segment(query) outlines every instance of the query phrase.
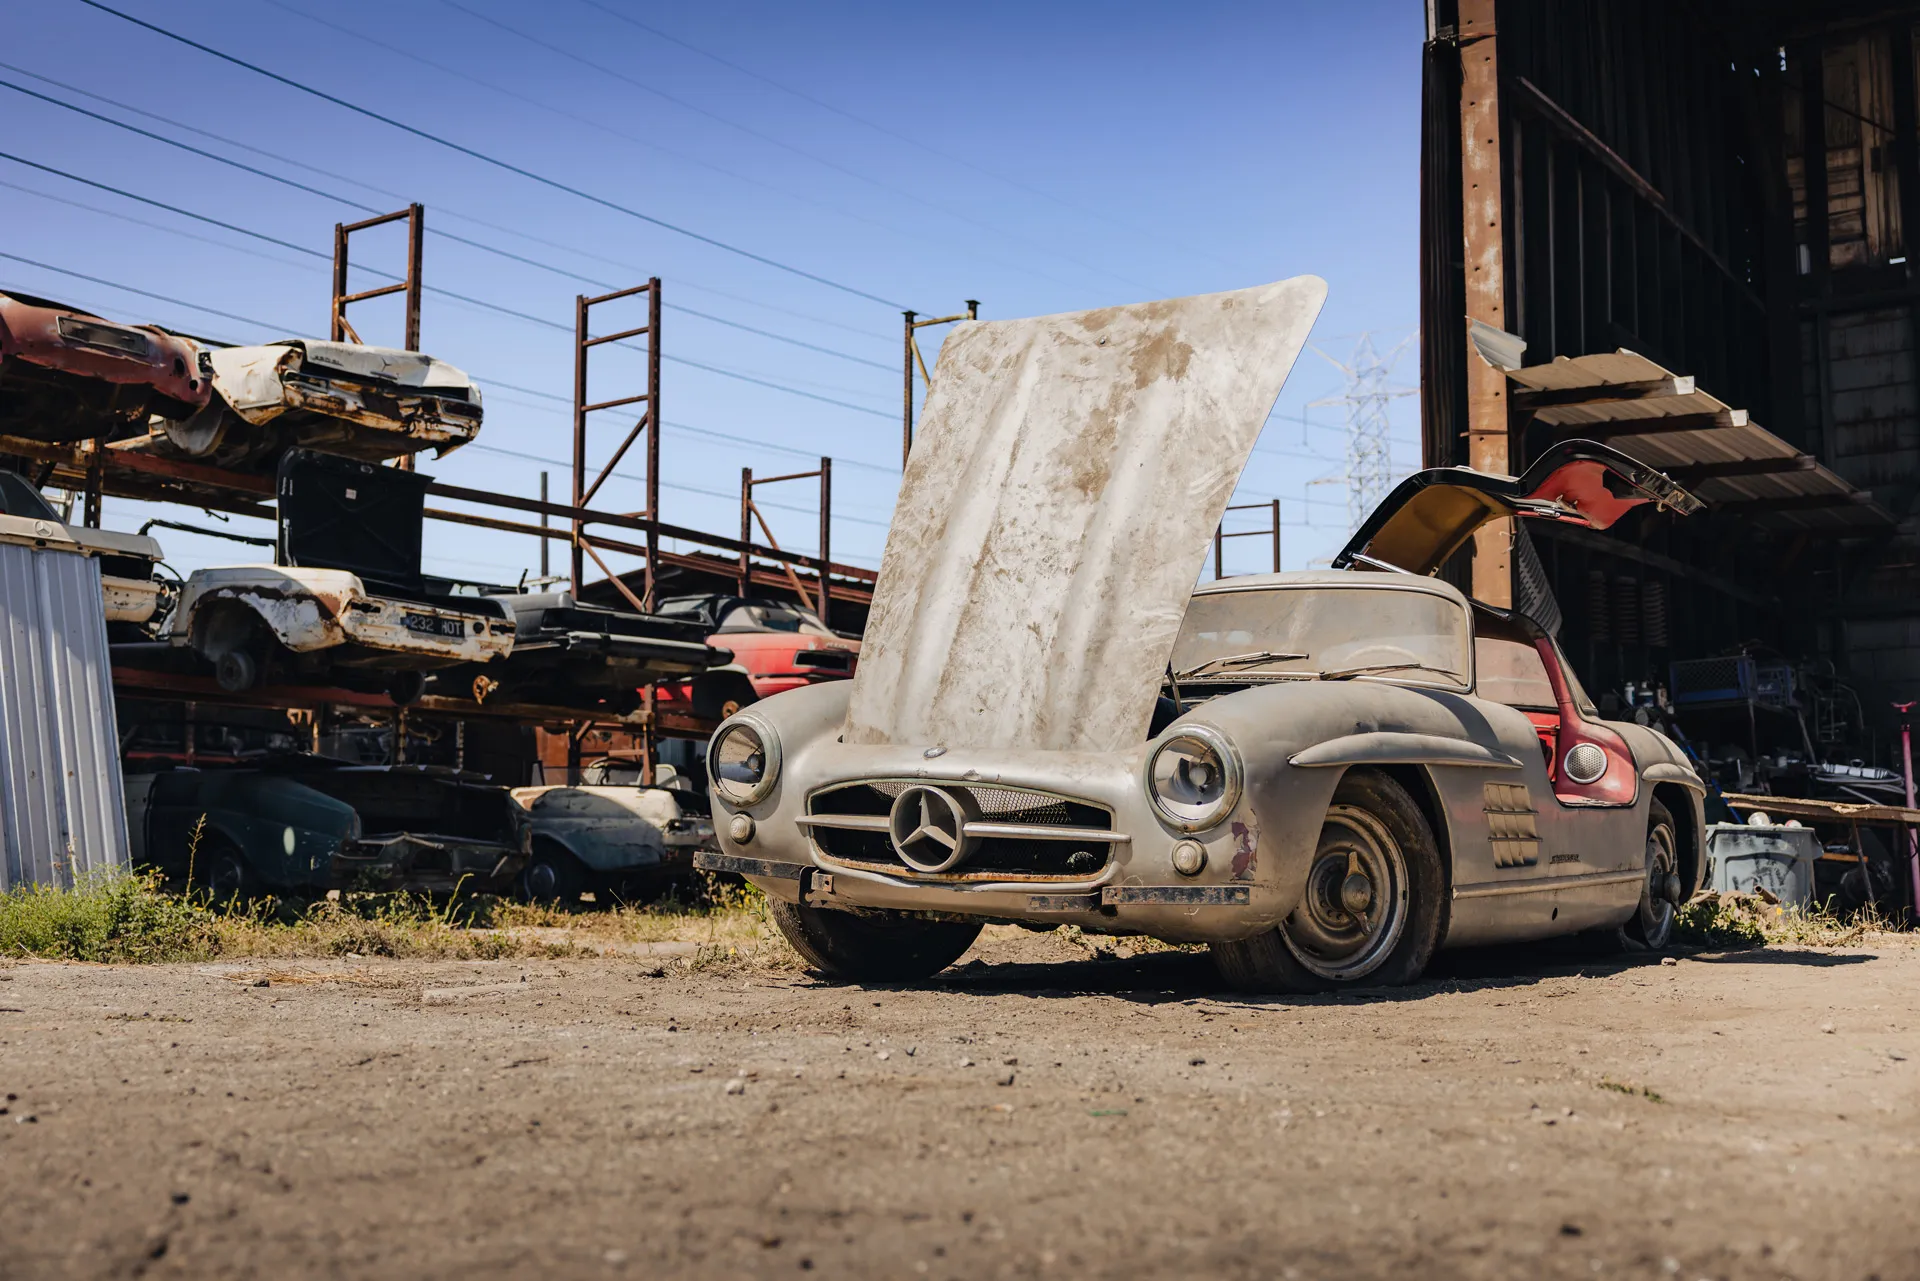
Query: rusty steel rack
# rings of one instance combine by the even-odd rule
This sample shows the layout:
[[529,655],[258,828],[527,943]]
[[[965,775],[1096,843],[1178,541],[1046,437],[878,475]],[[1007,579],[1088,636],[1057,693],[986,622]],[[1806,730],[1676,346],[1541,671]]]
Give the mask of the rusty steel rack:
[[[609,589],[643,613],[655,606],[662,571],[682,571],[689,579],[792,593],[826,618],[835,604],[870,605],[876,572],[831,561],[831,459],[809,472],[758,478],[743,472],[743,522],[739,539],[663,522],[659,517],[660,279],[642,285],[575,300],[575,368],[571,502],[549,501],[543,472],[539,499],[433,481],[425,491],[448,504],[427,506],[425,519],[522,535],[538,540],[544,572],[547,548],[554,540],[569,546],[574,592],[600,586],[584,579],[589,560],[604,573]],[[401,709],[386,694],[320,686],[274,685],[236,694],[221,690],[210,677],[115,666],[114,685],[128,702],[278,710],[309,719],[328,711],[519,722],[570,744],[569,757],[576,766],[584,737],[630,736],[651,757],[654,736],[701,738],[714,729],[676,701],[644,689],[642,705],[626,716],[584,708],[488,702],[479,697],[425,696]],[[88,523],[97,525],[103,495],[190,506],[274,521],[275,478],[131,451],[103,440],[53,444],[0,435],[0,452],[38,462],[39,482],[86,494]],[[332,340],[360,342],[347,314],[350,305],[404,293],[406,348],[420,347],[424,207],[416,203],[405,210],[335,226],[330,318]],[[820,481],[820,550],[811,556],[783,550],[761,516],[763,542],[753,539],[754,486],[814,478]],[[407,223],[407,270],[403,280],[355,293],[348,290],[351,240],[356,233],[399,222]],[[646,339],[645,391],[597,402],[588,400],[589,355],[594,347]],[[607,481],[644,434],[644,505],[637,511],[614,510],[605,500]],[[589,451],[589,422],[596,413],[637,405],[645,407],[615,449],[597,467]],[[641,296],[646,298],[646,323],[596,335],[589,329],[594,307]],[[639,592],[605,563],[607,552],[631,556],[642,562]],[[661,546],[669,538],[684,546],[671,552]],[[968,317],[957,316],[917,323],[934,325]]]
[[911,452],[915,423],[915,401],[914,376],[917,367],[924,388],[930,386],[930,373],[917,341],[917,333],[920,329],[954,323],[965,320],[978,320],[979,300],[969,299],[965,301],[966,312],[942,317],[922,318],[913,310],[904,310],[903,375],[903,413],[902,466],[904,470]]
[[[405,294],[404,349],[417,352],[420,347],[424,206],[414,202],[407,209],[373,217],[349,224],[335,224],[332,299],[329,311],[331,341],[350,341],[359,345],[362,340],[347,319],[346,310],[350,304],[401,293]],[[396,283],[355,293],[348,292],[350,238],[354,233],[403,221],[408,224],[407,269],[404,279]]]
[[[628,516],[657,517],[659,508],[659,435],[661,280],[655,276],[646,283],[594,297],[576,296],[573,470],[572,507],[586,509],[641,434],[646,434],[644,509]],[[646,392],[597,402],[589,402],[589,354],[596,346],[625,342],[644,335],[647,339]],[[654,604],[659,532],[646,528],[644,592],[636,595],[606,564],[585,532],[585,522],[575,518],[572,525],[571,577],[576,594],[584,585],[584,562],[589,556],[634,608],[647,613]],[[588,431],[591,414],[636,404],[647,406],[603,466],[588,481]],[[643,294],[647,296],[647,325],[595,336],[590,333],[592,307]]]
[[[757,520],[768,545],[777,548],[778,543],[765,517],[753,499],[755,486],[818,478],[819,482],[819,561],[830,565],[831,458],[823,456],[816,470],[755,479],[751,468],[742,468],[741,491],[741,543],[751,546],[753,522]],[[825,625],[831,627],[830,612],[834,591],[831,573],[821,572],[815,593],[810,596],[790,561],[782,564],[791,587],[802,604],[813,610]],[[751,594],[753,575],[750,552],[744,551],[740,555],[737,582],[738,595],[745,597]]]
[[1271,527],[1229,532],[1224,530],[1224,521],[1217,527],[1214,539],[1214,570],[1216,579],[1224,577],[1224,544],[1226,539],[1245,537],[1271,537],[1273,572],[1278,573],[1282,567],[1281,521],[1280,500],[1276,498],[1265,502],[1231,505],[1226,508],[1226,512],[1257,510],[1269,510],[1271,514]]

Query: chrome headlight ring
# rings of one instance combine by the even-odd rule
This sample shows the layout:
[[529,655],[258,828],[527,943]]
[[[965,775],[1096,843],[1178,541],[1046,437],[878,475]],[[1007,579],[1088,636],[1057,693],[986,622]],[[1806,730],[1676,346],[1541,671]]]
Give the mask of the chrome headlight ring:
[[1161,819],[1180,832],[1202,832],[1218,826],[1236,809],[1244,787],[1244,766],[1236,749],[1224,733],[1204,723],[1179,727],[1156,746],[1147,759],[1144,784],[1150,802]]
[[729,720],[718,729],[710,741],[707,759],[710,784],[723,800],[735,807],[751,806],[764,799],[779,779],[782,761],[780,741],[773,727],[762,718],[744,712]]

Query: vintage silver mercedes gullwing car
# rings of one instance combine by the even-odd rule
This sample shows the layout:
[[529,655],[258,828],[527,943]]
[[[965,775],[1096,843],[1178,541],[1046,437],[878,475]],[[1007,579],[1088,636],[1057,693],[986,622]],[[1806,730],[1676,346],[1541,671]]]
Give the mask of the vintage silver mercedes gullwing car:
[[1700,504],[1666,477],[1591,442],[1556,446],[1520,479],[1445,468],[1410,477],[1371,515],[1330,569],[1193,583],[1240,471],[1325,294],[1308,276],[1245,291],[1022,321],[962,324],[946,343],[888,541],[860,667],[853,680],[779,693],[723,722],[708,749],[720,852],[696,863],[742,874],[769,894],[775,921],[807,962],[828,975],[876,981],[925,977],[957,959],[990,920],[1208,943],[1225,979],[1250,991],[1308,991],[1413,981],[1438,948],[1600,930],[1658,948],[1701,879],[1702,784],[1677,746],[1645,727],[1601,721],[1551,635],[1520,611],[1479,604],[1433,574],[1479,532],[1519,518],[1605,528],[1643,503],[1684,514]]

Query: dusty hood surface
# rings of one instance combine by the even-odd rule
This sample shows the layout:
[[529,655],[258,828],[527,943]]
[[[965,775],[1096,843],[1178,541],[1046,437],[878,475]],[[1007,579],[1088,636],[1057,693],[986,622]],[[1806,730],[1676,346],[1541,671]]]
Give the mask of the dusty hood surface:
[[851,697],[846,742],[1106,751],[1142,740],[1184,608],[1232,490],[1326,295],[1324,281],[1305,275],[1259,288],[1023,320],[963,324],[946,340],[896,508]]

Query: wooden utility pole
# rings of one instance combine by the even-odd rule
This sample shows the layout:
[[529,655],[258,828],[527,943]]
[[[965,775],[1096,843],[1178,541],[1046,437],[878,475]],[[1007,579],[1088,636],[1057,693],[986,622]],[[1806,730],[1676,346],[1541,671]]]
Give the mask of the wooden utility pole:
[[[1461,101],[1462,184],[1466,317],[1503,331],[1510,328],[1505,308],[1504,242],[1501,143],[1495,0],[1460,0],[1458,35],[1462,74]],[[1474,354],[1468,343],[1466,359],[1468,465],[1479,471],[1511,474],[1506,373]],[[1512,602],[1512,521],[1500,520],[1483,527],[1475,537],[1471,594],[1490,604],[1507,608]]]

